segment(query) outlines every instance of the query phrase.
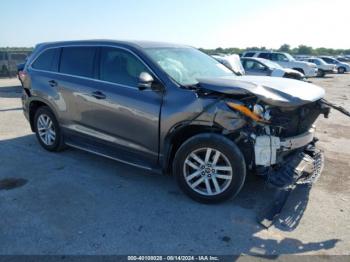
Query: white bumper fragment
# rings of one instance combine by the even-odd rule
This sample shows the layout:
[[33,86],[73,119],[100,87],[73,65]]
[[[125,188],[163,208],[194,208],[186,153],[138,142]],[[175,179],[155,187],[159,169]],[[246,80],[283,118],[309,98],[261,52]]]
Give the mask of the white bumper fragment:
[[307,132],[297,136],[286,138],[282,138],[274,136],[262,135],[264,136],[257,136],[255,140],[254,150],[255,152],[255,164],[261,166],[270,166],[276,164],[277,156],[277,151],[287,151],[303,147],[313,141],[314,138],[315,128],[312,128]]

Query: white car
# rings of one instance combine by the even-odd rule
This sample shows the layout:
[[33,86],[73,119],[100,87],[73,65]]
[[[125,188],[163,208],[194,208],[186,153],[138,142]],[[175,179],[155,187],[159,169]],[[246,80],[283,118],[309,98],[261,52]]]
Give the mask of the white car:
[[323,77],[328,73],[337,73],[337,69],[336,65],[327,63],[322,59],[315,57],[311,57],[304,60],[303,58],[303,62],[304,61],[310,62],[316,64],[318,68],[318,75],[319,77]]
[[292,69],[286,68],[284,68],[278,64],[272,61],[266,59],[260,58],[251,57],[247,57],[245,58],[241,58],[241,62],[246,73],[246,75],[255,75],[266,76],[279,77],[290,78],[300,80],[302,80],[306,77],[300,72]]
[[237,54],[234,54],[230,55],[222,55],[224,56],[218,55],[212,55],[212,57],[222,64],[229,68],[231,70],[238,75],[244,75],[245,73],[244,69],[241,63],[240,58]]
[[285,68],[288,68],[296,70],[302,73],[307,77],[313,77],[317,76],[318,70],[316,64],[302,61],[298,61],[293,58],[290,54],[281,52],[259,51],[247,51],[242,54],[242,57],[255,57],[262,58],[274,61],[280,65]]

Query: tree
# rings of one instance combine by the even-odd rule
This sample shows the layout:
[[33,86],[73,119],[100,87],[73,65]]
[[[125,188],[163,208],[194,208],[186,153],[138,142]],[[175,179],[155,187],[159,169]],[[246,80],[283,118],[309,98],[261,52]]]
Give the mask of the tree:
[[278,50],[278,51],[283,52],[290,53],[291,49],[290,51],[290,45],[286,44],[285,44],[281,45],[281,46]]
[[299,44],[297,53],[301,55],[311,55],[313,52],[313,48],[305,45],[300,45]]

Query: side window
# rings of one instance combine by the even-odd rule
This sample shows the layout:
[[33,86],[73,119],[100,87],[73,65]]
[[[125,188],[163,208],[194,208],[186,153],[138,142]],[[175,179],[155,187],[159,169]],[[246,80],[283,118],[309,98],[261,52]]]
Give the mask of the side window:
[[139,59],[129,52],[116,48],[103,47],[101,50],[100,63],[100,78],[101,80],[129,86],[137,86],[140,73],[149,71],[143,63]]
[[289,61],[285,55],[283,54],[278,53],[276,54],[277,58],[277,61],[286,62],[288,62]]
[[279,58],[277,54],[276,53],[272,53],[271,56],[271,60],[274,61],[279,61],[278,58]]
[[57,72],[58,66],[59,48],[51,48],[53,49],[48,49],[41,53],[37,58],[32,65],[33,68],[35,69],[49,71]]
[[332,59],[328,58],[323,58],[323,60],[327,63],[331,64],[335,64],[335,63]]
[[266,68],[263,65],[255,61],[251,61],[249,60],[247,61],[246,61],[245,65],[245,69],[250,70],[258,71],[262,71]]
[[246,57],[253,57],[255,53],[253,52],[248,52],[243,56]]
[[60,65],[60,72],[66,74],[94,78],[94,61],[97,48],[93,47],[64,47],[62,49]]
[[270,59],[270,53],[260,53],[258,56],[259,58]]

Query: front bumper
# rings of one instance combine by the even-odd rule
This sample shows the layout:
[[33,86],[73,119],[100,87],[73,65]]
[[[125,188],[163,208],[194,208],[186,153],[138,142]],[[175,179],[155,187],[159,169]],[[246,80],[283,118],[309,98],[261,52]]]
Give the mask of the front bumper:
[[278,154],[288,151],[290,151],[307,146],[309,144],[314,140],[315,129],[313,126],[310,130],[304,133],[297,136],[285,138],[280,138],[280,137],[264,135],[256,137],[254,146],[255,164],[257,166],[271,166],[276,164],[282,160],[278,158]]
[[292,187],[296,184],[306,184],[310,185],[316,182],[320,176],[323,170],[324,164],[324,156],[322,151],[314,147],[310,147],[302,152],[300,152],[293,154],[286,159],[284,164],[280,165],[271,172],[268,177],[270,186],[271,185],[278,188],[287,188]]
[[309,68],[308,68],[305,70],[304,71],[305,76],[308,77],[316,77],[318,73],[318,68],[311,67]]

